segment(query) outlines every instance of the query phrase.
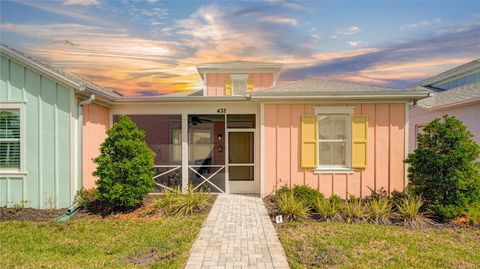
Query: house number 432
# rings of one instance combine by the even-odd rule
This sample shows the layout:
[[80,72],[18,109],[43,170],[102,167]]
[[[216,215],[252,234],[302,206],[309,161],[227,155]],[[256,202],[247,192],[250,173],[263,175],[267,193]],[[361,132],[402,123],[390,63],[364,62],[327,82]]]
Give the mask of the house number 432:
[[218,108],[217,111],[218,114],[225,114],[227,110],[226,108]]

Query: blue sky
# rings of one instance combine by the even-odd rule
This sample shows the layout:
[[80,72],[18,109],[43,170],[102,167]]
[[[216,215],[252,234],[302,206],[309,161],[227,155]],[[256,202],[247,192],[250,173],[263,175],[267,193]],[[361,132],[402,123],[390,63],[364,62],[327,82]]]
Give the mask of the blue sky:
[[128,95],[150,95],[201,88],[202,84],[194,65],[204,62],[235,60],[271,61],[285,63],[285,69],[280,78],[283,82],[308,78],[336,79],[400,87],[406,87],[419,80],[480,57],[480,1],[303,1],[299,2],[277,1],[154,1],[53,0],[49,1],[1,1],[1,42],[67,70],[84,76],[102,86],[117,89]]

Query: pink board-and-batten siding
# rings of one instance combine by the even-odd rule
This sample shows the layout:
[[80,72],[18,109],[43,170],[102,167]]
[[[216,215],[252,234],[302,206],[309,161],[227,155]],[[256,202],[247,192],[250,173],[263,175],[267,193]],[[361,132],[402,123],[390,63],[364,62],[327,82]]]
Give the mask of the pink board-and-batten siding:
[[[225,92],[224,89],[226,80],[232,75],[228,73],[206,73],[206,96],[224,96]],[[273,85],[273,73],[252,73],[247,75],[249,79],[253,79],[254,85],[254,91],[270,87]]]
[[370,189],[377,190],[383,189],[390,192],[395,190],[403,191],[405,187],[405,169],[403,161],[405,156],[405,105],[401,103],[389,104],[336,104],[327,106],[355,106],[355,114],[368,115],[368,164],[366,169],[355,169],[353,173],[327,173],[317,174],[311,169],[301,169],[300,164],[300,123],[301,115],[314,113],[314,107],[328,105],[300,104],[266,104],[264,113],[265,147],[265,178],[263,195],[270,194],[283,185],[290,186],[305,184],[319,190],[326,196],[336,195],[346,199],[350,194],[360,197],[365,197],[371,193]]
[[109,109],[94,103],[83,106],[83,139],[82,150],[83,156],[82,161],[83,165],[82,169],[83,185],[83,189],[89,189],[96,186],[95,185],[96,178],[91,174],[95,171],[96,167],[93,159],[100,155],[100,146],[106,138],[106,132],[109,127]]

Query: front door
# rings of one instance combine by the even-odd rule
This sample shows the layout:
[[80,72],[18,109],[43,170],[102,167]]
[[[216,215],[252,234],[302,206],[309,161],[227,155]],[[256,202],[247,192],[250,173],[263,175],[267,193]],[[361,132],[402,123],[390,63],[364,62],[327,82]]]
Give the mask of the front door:
[[258,193],[258,185],[255,166],[255,131],[244,131],[234,130],[232,131],[228,130],[228,171],[229,193]]

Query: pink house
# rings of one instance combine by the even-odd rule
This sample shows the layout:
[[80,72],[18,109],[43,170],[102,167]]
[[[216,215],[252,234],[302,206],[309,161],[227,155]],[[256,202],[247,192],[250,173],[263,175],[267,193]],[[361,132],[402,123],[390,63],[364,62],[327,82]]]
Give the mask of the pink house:
[[417,101],[410,108],[410,127],[411,131],[409,141],[409,148],[412,152],[416,147],[416,136],[424,126],[436,118],[440,118],[446,114],[456,117],[463,122],[474,135],[476,142],[480,145],[480,120],[477,115],[480,115],[480,59],[478,59],[444,72],[433,77],[417,83],[416,87],[422,87],[431,91],[431,97]]
[[369,195],[372,190],[403,191],[407,183],[405,166],[403,161],[408,151],[408,103],[427,97],[429,92],[422,88],[406,90],[347,82],[320,80],[303,80],[281,85],[276,84],[282,68],[282,64],[272,63],[235,61],[200,65],[197,68],[205,87],[200,91],[184,94],[176,94],[153,97],[116,97],[111,100],[99,97],[92,103],[84,106],[83,121],[83,185],[88,188],[94,185],[95,179],[91,174],[95,167],[92,160],[98,153],[98,148],[105,136],[105,130],[121,115],[129,115],[146,134],[147,143],[157,155],[155,162],[157,191],[178,187],[186,188],[190,183],[195,188],[204,188],[212,192],[270,194],[281,186],[308,185],[319,190],[327,196],[336,195],[345,198],[350,194],[360,197]]
[[[156,191],[180,187],[185,190],[190,184],[196,189],[205,189],[212,192],[270,194],[282,186],[307,185],[319,190],[327,196],[336,195],[345,198],[350,194],[360,197],[368,196],[372,190],[403,191],[407,184],[406,171],[403,161],[408,151],[409,142],[415,139],[408,132],[417,125],[409,116],[408,103],[417,102],[417,108],[431,101],[421,101],[432,92],[423,86],[406,90],[347,82],[320,80],[302,80],[277,86],[283,64],[239,61],[203,64],[196,68],[205,86],[199,91],[158,96],[126,97],[110,90],[104,89],[78,76],[47,65],[7,46],[1,44],[0,101],[0,206],[10,206],[25,200],[32,201],[29,206],[38,208],[67,207],[72,204],[77,189],[94,187],[96,179],[91,173],[96,169],[93,159],[99,155],[99,148],[106,136],[106,130],[122,115],[129,115],[146,134],[146,142],[155,153]],[[463,108],[452,108],[479,112],[478,98],[463,102]],[[462,96],[472,96],[469,86],[462,90]],[[480,126],[471,116],[471,128]],[[444,99],[439,92],[434,104]]]

